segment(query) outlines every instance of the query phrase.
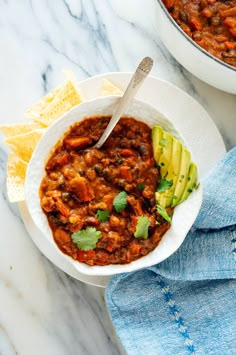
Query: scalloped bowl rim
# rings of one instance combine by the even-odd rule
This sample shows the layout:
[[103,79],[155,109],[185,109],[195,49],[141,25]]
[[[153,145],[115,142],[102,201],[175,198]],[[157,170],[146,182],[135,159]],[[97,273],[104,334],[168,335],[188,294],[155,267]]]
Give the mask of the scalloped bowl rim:
[[[73,124],[85,118],[100,115],[111,115],[121,98],[114,95],[90,100],[82,103],[65,114],[48,128],[39,142],[28,165],[25,184],[25,201],[30,214],[37,228],[41,231],[43,236],[49,240],[51,247],[57,250],[58,255],[66,260],[79,272],[88,275],[104,276],[133,271],[160,263],[171,255],[180,247],[197,216],[201,206],[202,198],[202,190],[201,186],[190,195],[189,198],[175,208],[171,228],[165,233],[157,247],[151,252],[145,256],[128,264],[124,264],[100,266],[90,266],[75,260],[65,254],[59,249],[54,241],[47,219],[40,206],[39,189],[42,179],[45,174],[44,166],[54,148],[56,143],[61,140],[65,134]],[[159,124],[166,130],[179,139],[189,148],[185,143],[183,138],[168,119],[153,106],[141,100],[134,99],[129,106],[124,115],[133,117],[150,125]]]

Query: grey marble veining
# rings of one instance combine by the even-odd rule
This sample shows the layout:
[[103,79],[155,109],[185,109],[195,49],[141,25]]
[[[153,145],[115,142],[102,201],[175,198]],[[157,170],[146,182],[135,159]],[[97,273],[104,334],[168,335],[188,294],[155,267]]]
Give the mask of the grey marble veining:
[[[1,45],[0,68],[0,124],[21,122],[23,112],[33,103],[63,80],[62,70],[71,69],[79,79],[111,71],[132,71],[143,56],[149,55],[154,58],[155,64],[152,74],[170,82],[192,95],[209,113],[219,128],[228,150],[236,144],[236,96],[222,92],[207,85],[191,75],[174,60],[159,39],[155,0],[102,0],[69,0],[47,1],[25,0],[17,1],[9,0],[0,2],[0,41]],[[0,301],[0,355],[36,355],[40,354],[61,355],[93,354],[112,355],[123,353],[108,316],[104,301],[104,290],[87,285],[68,276],[47,260],[38,250],[28,235],[20,216],[18,206],[9,204],[7,198],[5,184],[5,172],[7,153],[0,136]]]

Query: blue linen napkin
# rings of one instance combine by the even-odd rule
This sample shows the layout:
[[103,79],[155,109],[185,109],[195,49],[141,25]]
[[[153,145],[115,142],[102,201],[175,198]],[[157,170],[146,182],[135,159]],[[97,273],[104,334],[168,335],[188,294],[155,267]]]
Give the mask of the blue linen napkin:
[[236,148],[233,148],[216,166],[205,179],[203,183],[203,203],[197,219],[181,247],[170,257],[158,265],[131,273],[121,274],[111,277],[106,290],[106,302],[110,316],[126,352],[130,355],[185,355],[189,354],[220,355],[236,355],[236,279],[236,225]]

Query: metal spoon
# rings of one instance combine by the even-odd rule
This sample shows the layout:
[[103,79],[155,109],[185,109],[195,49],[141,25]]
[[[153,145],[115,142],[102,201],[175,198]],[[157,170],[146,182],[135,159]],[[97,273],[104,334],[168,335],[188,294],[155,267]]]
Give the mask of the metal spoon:
[[129,84],[113,114],[113,115],[107,127],[103,133],[99,140],[94,147],[96,148],[100,148],[108,138],[112,131],[115,126],[133,98],[142,84],[145,78],[147,77],[151,70],[153,65],[153,60],[149,57],[144,57],[138,66]]

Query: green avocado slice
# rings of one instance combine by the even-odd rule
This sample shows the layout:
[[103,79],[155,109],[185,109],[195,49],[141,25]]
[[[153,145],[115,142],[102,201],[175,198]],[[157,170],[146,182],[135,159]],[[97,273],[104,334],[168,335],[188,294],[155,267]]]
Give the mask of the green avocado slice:
[[187,178],[187,182],[181,198],[179,202],[180,203],[187,199],[187,198],[193,190],[197,188],[197,175],[198,177],[197,167],[195,163],[191,162],[189,169],[188,177]]
[[171,204],[172,206],[176,206],[180,201],[188,181],[188,176],[191,158],[191,155],[189,151],[184,147],[182,149],[181,159],[178,177],[177,182],[175,188],[174,194],[174,198],[172,199]]
[[158,163],[160,167],[160,172],[162,177],[166,177],[165,176],[168,172],[169,165],[171,164],[171,160],[173,144],[173,138],[168,132],[164,131],[163,132],[162,140],[159,143],[161,147],[161,152]]
[[157,164],[158,164],[160,155],[161,153],[162,147],[159,143],[162,139],[163,133],[163,129],[159,126],[154,126],[152,129],[152,134],[153,150],[154,158]]
[[161,176],[163,176],[167,173],[168,169],[168,166],[171,158],[173,137],[167,132],[163,131],[162,127],[158,126],[154,126],[152,130],[152,135],[153,147],[154,157],[157,164],[159,165],[160,169]]
[[[173,198],[176,185],[178,181],[180,166],[182,150],[182,145],[176,138],[172,137],[172,148],[171,155],[168,166],[167,171],[164,176],[166,180],[170,181],[174,181],[171,187],[165,191],[163,192],[156,192],[155,195],[156,199],[158,202],[162,207],[166,207],[172,205]],[[159,158],[162,159],[162,157]]]

